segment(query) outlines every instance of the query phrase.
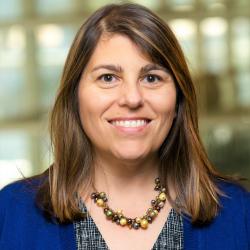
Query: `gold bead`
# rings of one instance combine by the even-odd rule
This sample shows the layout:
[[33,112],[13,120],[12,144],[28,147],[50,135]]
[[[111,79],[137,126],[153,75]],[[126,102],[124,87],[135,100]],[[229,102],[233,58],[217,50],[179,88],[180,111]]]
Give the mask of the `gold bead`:
[[123,217],[123,211],[120,209],[118,209],[116,213],[120,219],[121,218]]
[[138,224],[141,223],[141,218],[139,217],[138,216],[135,220]]
[[101,198],[105,198],[106,196],[105,192],[101,192],[99,195]]
[[153,218],[156,216],[156,215],[154,211],[152,211],[148,214]]
[[142,219],[140,224],[141,228],[146,229],[147,229],[148,225],[148,221],[146,219]]
[[120,209],[118,209],[117,212],[118,215],[122,215],[123,213],[124,212]]
[[155,216],[157,216],[159,212],[157,210],[153,210],[153,211],[155,214]]
[[96,202],[99,207],[103,207],[104,206],[104,202],[103,199],[97,199],[97,201]]
[[147,213],[149,213],[153,211],[152,207],[151,209],[150,207],[147,211]]
[[162,192],[163,193],[160,193],[158,198],[162,201],[165,201],[166,199],[166,194]]
[[149,215],[150,216],[154,218],[155,217],[158,215],[158,211],[156,210],[154,210],[150,212]]
[[121,226],[125,226],[127,223],[127,222],[126,218],[121,218],[120,220],[120,224]]

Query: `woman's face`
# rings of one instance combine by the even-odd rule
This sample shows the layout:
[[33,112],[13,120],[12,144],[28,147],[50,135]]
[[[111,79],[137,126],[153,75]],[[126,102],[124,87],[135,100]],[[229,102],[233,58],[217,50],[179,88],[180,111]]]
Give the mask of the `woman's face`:
[[102,36],[96,47],[92,56],[82,75],[79,85],[78,95],[79,101],[79,109],[82,125],[85,132],[91,141],[96,154],[101,157],[109,157],[122,160],[137,160],[156,155],[158,150],[169,132],[175,116],[176,96],[176,90],[173,79],[166,69],[154,63],[141,53],[137,46],[126,36],[116,34],[112,36]]

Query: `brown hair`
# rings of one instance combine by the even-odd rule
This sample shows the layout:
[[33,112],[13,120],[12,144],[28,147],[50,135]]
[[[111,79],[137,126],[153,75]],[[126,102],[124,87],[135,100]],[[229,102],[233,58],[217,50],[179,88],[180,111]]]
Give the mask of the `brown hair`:
[[200,139],[198,129],[197,108],[196,97],[193,83],[182,51],[173,33],[165,22],[145,7],[135,4],[112,4],[103,7],[90,16],[80,28],[73,42],[65,64],[60,86],[52,112],[51,119],[51,136],[54,153],[54,163],[44,174],[45,178],[43,185],[39,187],[37,198],[38,204],[46,213],[62,222],[70,221],[83,216],[79,210],[76,195],[81,190],[87,191],[92,182],[92,172],[91,163],[93,159],[91,143],[82,128],[79,116],[77,91],[80,78],[102,34],[122,34],[128,37],[140,48],[142,52],[150,57],[152,61],[165,67],[170,71],[174,79],[177,91],[177,116],[167,137],[159,150],[160,168],[160,175],[162,183],[166,185],[171,185],[177,196],[178,202],[167,193],[168,200],[175,209],[191,217],[193,223],[203,223],[211,221],[218,213],[220,191],[216,184],[218,180],[230,180],[230,177],[224,177],[215,170],[208,159]]

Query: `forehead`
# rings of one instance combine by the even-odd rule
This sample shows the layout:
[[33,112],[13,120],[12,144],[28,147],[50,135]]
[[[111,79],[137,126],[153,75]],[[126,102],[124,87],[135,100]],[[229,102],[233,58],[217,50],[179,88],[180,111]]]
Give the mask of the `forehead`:
[[100,37],[100,38],[98,42],[88,63],[89,67],[90,66],[97,63],[103,63],[103,59],[105,62],[109,61],[114,63],[114,60],[117,64],[120,63],[125,62],[132,63],[134,59],[138,60],[141,60],[141,62],[152,62],[150,56],[142,52],[142,49],[136,44],[128,37],[124,35],[120,34],[105,34]]
[[138,46],[132,41],[132,39],[127,36],[123,34],[115,33],[105,33],[101,35],[97,44],[96,49],[99,47],[100,48],[110,47],[119,48],[121,49],[121,46],[130,46],[132,50],[133,49],[136,50],[140,50]]

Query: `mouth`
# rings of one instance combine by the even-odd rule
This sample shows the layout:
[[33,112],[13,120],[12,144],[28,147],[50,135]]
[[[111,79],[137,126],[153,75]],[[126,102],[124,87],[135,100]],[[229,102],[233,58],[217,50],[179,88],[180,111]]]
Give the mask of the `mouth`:
[[128,135],[130,134],[133,135],[137,135],[135,134],[141,135],[145,133],[143,132],[146,132],[149,126],[148,125],[153,121],[147,118],[117,118],[115,119],[108,120],[109,124],[117,131],[120,133]]
[[109,120],[108,122],[112,124],[112,125],[116,127],[133,128],[137,128],[144,127],[152,121],[148,119],[115,119],[113,120]]

